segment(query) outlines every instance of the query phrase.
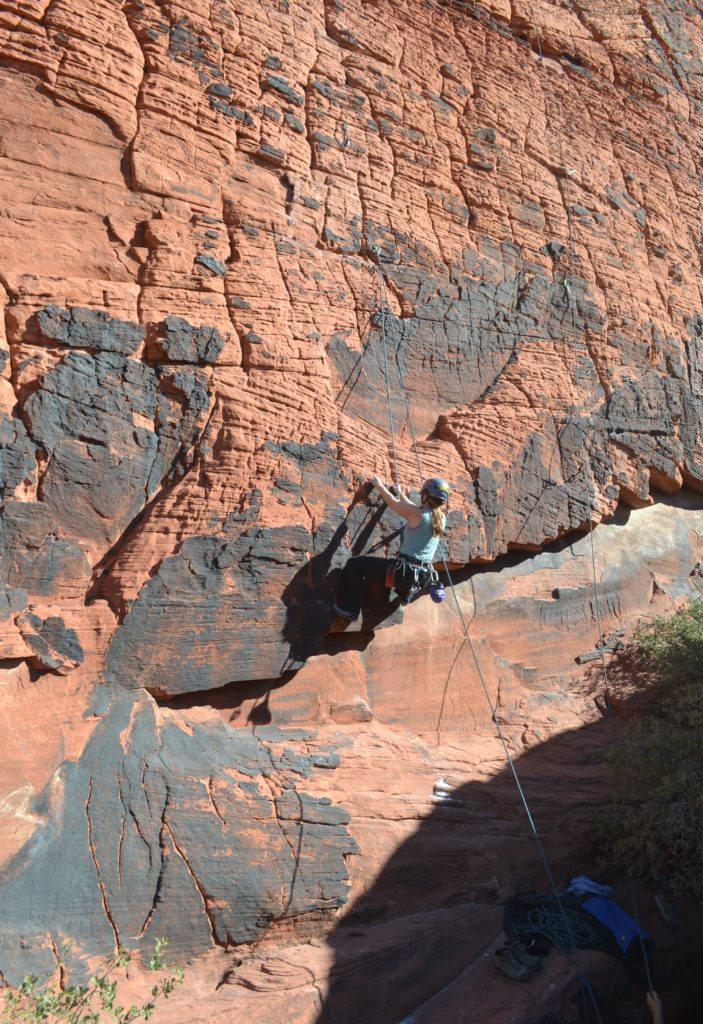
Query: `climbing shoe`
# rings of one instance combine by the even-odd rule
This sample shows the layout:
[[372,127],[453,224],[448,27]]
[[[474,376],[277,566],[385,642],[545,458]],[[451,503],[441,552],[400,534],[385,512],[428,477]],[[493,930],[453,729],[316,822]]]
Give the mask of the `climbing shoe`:
[[528,953],[519,942],[512,942],[506,947],[509,952],[511,957],[519,963],[528,968],[533,972],[540,970],[543,967],[541,958]]
[[532,975],[533,971],[527,966],[519,961],[513,955],[510,947],[503,947],[494,953],[493,958],[493,965],[495,970],[499,973],[513,980],[520,981],[527,981]]

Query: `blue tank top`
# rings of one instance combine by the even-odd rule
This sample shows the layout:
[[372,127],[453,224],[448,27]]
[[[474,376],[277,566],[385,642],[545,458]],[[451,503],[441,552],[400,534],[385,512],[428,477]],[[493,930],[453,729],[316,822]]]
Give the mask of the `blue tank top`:
[[422,519],[416,527],[405,526],[401,543],[401,555],[407,555],[424,562],[432,562],[436,553],[440,538],[433,534],[432,511],[424,509],[422,513]]

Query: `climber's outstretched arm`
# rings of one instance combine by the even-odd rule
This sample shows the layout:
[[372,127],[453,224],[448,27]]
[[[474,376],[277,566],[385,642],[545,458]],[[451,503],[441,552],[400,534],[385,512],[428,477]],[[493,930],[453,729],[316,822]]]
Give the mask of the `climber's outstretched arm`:
[[414,526],[420,522],[422,514],[421,507],[412,502],[403,492],[400,486],[396,484],[397,496],[393,494],[377,476],[372,478],[371,482],[381,495],[387,506],[408,521],[409,525]]

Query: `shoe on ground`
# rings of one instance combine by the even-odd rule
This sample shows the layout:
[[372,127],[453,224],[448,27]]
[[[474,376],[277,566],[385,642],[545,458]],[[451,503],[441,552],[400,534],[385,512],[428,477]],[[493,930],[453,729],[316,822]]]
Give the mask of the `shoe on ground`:
[[508,943],[507,949],[512,959],[528,968],[533,972],[540,970],[543,966],[541,958],[528,953],[519,942]]
[[527,981],[532,975],[532,970],[513,957],[508,946],[498,950],[493,956],[493,965],[495,970],[499,973],[515,981]]

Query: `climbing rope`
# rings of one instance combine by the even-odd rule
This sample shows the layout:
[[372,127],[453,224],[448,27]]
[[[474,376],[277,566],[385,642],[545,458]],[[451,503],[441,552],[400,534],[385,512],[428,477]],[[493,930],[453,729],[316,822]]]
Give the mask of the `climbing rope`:
[[[591,505],[589,501],[589,528],[592,574],[594,594],[594,608],[598,632],[598,646],[600,650],[603,674],[606,717],[611,725],[612,736],[612,707],[610,697],[608,670],[605,655],[605,646],[601,622],[600,600],[595,557],[594,530]],[[634,886],[630,880],[630,893],[638,934],[638,938],[647,979],[648,992],[654,990],[649,961],[640,924],[638,903]],[[568,250],[570,280],[573,275],[574,248],[573,243],[573,223],[571,207],[570,178],[568,171],[565,180],[566,208],[569,245]],[[552,106],[555,102],[554,95],[543,61],[539,30],[535,30],[540,56],[540,60],[548,86]],[[572,301],[571,290],[567,288],[568,306],[572,313],[572,334],[575,342],[576,332],[576,307]],[[574,354],[575,381],[577,409],[580,416],[580,396],[578,370],[578,362]],[[566,168],[561,133],[558,131],[562,167]],[[567,0],[567,7],[572,10],[571,0]]]
[[515,924],[512,929],[515,933],[525,936],[539,934],[550,940],[561,953],[568,955],[573,951],[573,946],[580,948],[593,947],[597,942],[597,936],[595,931],[582,915],[571,909],[564,908],[562,901],[557,904],[551,897],[536,895],[535,905],[527,911],[524,922]]
[[400,487],[400,481],[398,473],[397,455],[393,414],[388,354],[388,346],[386,324],[388,305],[384,305],[382,297],[384,293],[385,284],[383,274],[380,249],[376,246],[375,251],[377,258],[377,266],[379,277],[380,317],[380,330],[382,342],[388,412],[391,438],[394,481],[396,485]]
[[[465,639],[473,661],[515,784],[557,904],[559,920],[566,926],[561,940],[556,944],[567,957],[579,944],[560,897],[543,843],[538,831],[504,734],[497,716],[480,663],[461,608],[442,544],[440,551],[443,567],[450,586]],[[566,352],[573,350],[574,407],[575,417],[582,440],[585,464],[588,459],[584,411],[581,395],[583,386],[576,347],[578,304],[572,289],[574,278],[574,236],[571,206],[571,170],[566,166],[564,140],[556,122],[561,165],[564,170],[564,193],[568,238],[568,269],[562,280],[566,301],[566,319],[571,319],[571,346],[567,341]],[[602,612],[595,551],[593,506],[596,485],[587,487],[587,511],[593,598],[592,608],[596,624],[604,685],[606,710],[611,709],[609,679],[602,625]],[[395,476],[398,483],[397,457],[390,390],[386,327],[390,311],[385,280],[379,256],[378,266],[380,317]],[[424,479],[398,343],[396,350],[396,362],[419,478]],[[557,106],[544,59],[540,31],[535,23],[533,6],[530,13],[539,55],[540,66],[543,72],[552,109]],[[584,987],[589,993],[597,1019],[602,1024],[602,1019],[590,984],[581,967],[574,964]],[[651,979],[646,951],[640,934],[640,941],[650,990]]]
[[[567,255],[568,259],[568,275],[563,281],[567,303],[567,312],[571,314],[571,326],[574,362],[575,408],[579,422],[584,421],[581,399],[581,386],[576,340],[577,303],[570,286],[574,279],[574,238],[571,193],[571,171],[566,162],[563,137],[555,117],[561,167],[564,172],[564,192],[568,239]],[[598,635],[597,646],[600,654],[603,677],[606,716],[612,728],[611,706],[608,666],[606,660],[595,549],[593,511],[590,489],[587,504],[592,582],[594,598],[593,607]],[[534,6],[530,7],[530,19],[534,28],[540,62],[552,108],[557,108],[554,92],[544,61],[540,32],[534,20]],[[649,991],[653,991],[653,986],[648,958],[640,927],[638,906],[634,889],[631,885],[631,896]],[[586,451],[586,432],[582,429],[584,453]]]
[[[581,425],[584,420],[579,372],[579,362],[576,350],[576,333],[577,305],[572,290],[574,276],[574,237],[571,205],[571,169],[567,166],[563,136],[555,117],[560,164],[563,171],[568,244],[567,248],[568,272],[562,280],[567,304],[567,315],[571,313],[571,325],[573,360],[575,410],[581,436],[584,455],[588,455],[586,448],[586,431]],[[594,599],[593,608],[598,636],[596,645],[600,653],[604,684],[605,708],[610,711],[610,699],[609,680],[602,626],[600,595],[598,583],[594,535],[593,502],[595,495],[595,485],[592,498],[589,487],[587,497],[588,530],[590,542],[590,556]],[[552,84],[545,65],[540,32],[534,17],[534,5],[530,6],[530,21],[534,30],[540,65],[546,85],[552,111],[556,110],[556,101]],[[570,351],[567,343],[566,352]]]
[[[474,643],[458,599],[444,551],[444,545],[440,544],[439,551],[458,617],[477,672],[504,755],[507,760],[545,872],[568,934],[570,925],[553,872],[531,810],[506,737],[502,731]],[[415,434],[400,356],[400,343],[395,346],[399,381],[404,400],[413,451],[420,479],[424,477],[418,442]],[[570,948],[561,949],[589,996],[599,1024],[603,1023],[595,995],[582,968],[569,957],[577,948],[576,940],[572,936]],[[388,303],[383,268],[379,265],[381,311],[381,324],[385,323],[390,311]]]
[[638,937],[646,973],[648,990],[650,992],[654,991],[654,987],[651,974],[648,956],[644,945],[644,941],[642,931],[640,924],[638,903],[633,883],[630,879],[630,893],[632,901],[635,919],[638,931]]
[[[418,454],[417,442],[413,425],[408,396],[400,356],[400,338],[394,348],[401,392],[405,404],[408,427],[411,435],[411,444],[415,455],[420,481],[423,477],[422,469]],[[382,267],[379,261],[378,267],[379,275],[379,295],[381,323],[385,324],[390,318],[390,305],[388,301],[386,282]]]
[[[439,548],[445,575],[448,580],[466,642],[478,675],[488,707],[507,761],[553,894],[567,932],[569,929],[569,923],[542,839],[539,833],[505,736],[497,715],[480,662],[459,602],[455,585],[448,566],[443,543]],[[398,345],[396,349],[398,353],[397,362],[401,387],[404,397],[412,443],[420,480],[424,476],[404,378]],[[577,949],[576,941],[572,938],[570,949],[563,952],[589,995],[599,1024],[603,1023],[590,982],[581,967],[569,958]],[[380,312],[382,322],[386,319],[388,307],[385,303],[386,293],[381,271],[381,279],[384,287],[381,293],[382,304]]]

